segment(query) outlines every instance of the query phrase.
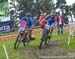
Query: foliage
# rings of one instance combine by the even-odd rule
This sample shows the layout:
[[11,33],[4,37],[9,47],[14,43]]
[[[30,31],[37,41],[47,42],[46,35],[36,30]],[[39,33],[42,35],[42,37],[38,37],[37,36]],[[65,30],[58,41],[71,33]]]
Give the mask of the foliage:
[[36,3],[35,3],[31,0],[17,0],[19,4],[19,8],[18,6],[19,9],[17,10],[23,10],[23,11],[20,15],[21,17],[20,18],[24,16],[25,14],[25,13],[29,12],[33,14],[34,15],[40,15],[41,11],[44,12],[50,13],[53,8],[54,8],[54,4],[53,4],[52,0],[36,0]]
[[9,0],[0,0],[0,4],[1,3]]
[[72,8],[72,12],[74,15],[75,18],[75,3],[73,3]]
[[1,2],[0,5],[0,15],[8,15],[8,3],[6,2]]
[[56,4],[56,8],[60,7],[62,3],[63,4],[66,4],[66,0],[57,0]]

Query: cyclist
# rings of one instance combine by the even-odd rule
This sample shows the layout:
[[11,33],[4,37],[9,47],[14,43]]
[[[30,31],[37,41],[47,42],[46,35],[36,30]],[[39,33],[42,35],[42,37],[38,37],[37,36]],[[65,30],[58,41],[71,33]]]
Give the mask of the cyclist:
[[47,15],[45,19],[47,20],[47,24],[46,22],[44,29],[42,36],[41,41],[39,48],[41,49],[42,48],[42,44],[45,40],[45,44],[47,47],[48,43],[47,40],[50,39],[53,31],[53,27],[51,26],[55,23],[55,19],[50,18],[53,17],[49,14],[50,15]]
[[[31,36],[32,31],[34,27],[34,21],[31,14],[30,13],[26,13],[26,14],[22,19],[21,17],[20,24],[21,25],[23,26],[20,26],[24,28],[24,32],[26,29],[30,30],[29,33],[29,37],[32,41],[33,38]],[[22,29],[21,27],[20,29]]]
[[42,16],[39,17],[39,21],[42,29],[43,27],[44,29],[45,23],[46,25],[47,20],[45,20],[45,16],[46,16],[44,13],[40,15]]

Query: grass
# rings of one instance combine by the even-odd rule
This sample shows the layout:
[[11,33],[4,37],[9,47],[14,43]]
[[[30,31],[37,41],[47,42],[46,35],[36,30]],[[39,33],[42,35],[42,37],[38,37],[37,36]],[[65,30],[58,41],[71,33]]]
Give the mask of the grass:
[[[54,49],[56,49],[57,50],[57,47],[61,48],[61,49],[63,48],[68,51],[67,51],[72,53],[72,52],[75,52],[74,48],[75,49],[75,40],[74,40],[75,38],[71,39],[71,42],[69,47],[67,46],[67,39],[63,40],[62,42],[59,41],[60,42],[60,45],[57,46],[55,47],[50,49],[49,48],[44,50],[40,50],[38,49],[39,43],[40,42],[41,35],[39,35],[36,37],[36,40],[30,42],[29,46],[26,46],[24,47],[21,43],[20,47],[17,50],[14,50],[13,46],[14,46],[14,42],[15,42],[15,40],[3,41],[3,42],[0,42],[0,59],[6,59],[5,53],[4,53],[3,44],[5,44],[6,48],[7,48],[7,51],[9,56],[9,59],[40,59],[37,57],[37,55],[41,55],[42,54],[42,55],[45,55],[49,53],[49,56],[51,54],[52,51],[55,51]],[[68,34],[67,30],[66,32],[65,31],[63,35],[59,35],[59,36],[58,35],[54,35],[51,40],[52,42],[58,39],[59,40],[60,38],[63,38],[66,37]],[[57,51],[55,52],[54,52],[59,54]],[[61,47],[63,47],[61,48]],[[58,50],[59,50],[59,49]],[[38,54],[39,53],[39,54]]]
[[68,39],[65,40],[61,42],[61,46],[62,46],[69,51],[74,52],[75,50],[75,38],[72,38],[70,41],[70,45],[68,47]]

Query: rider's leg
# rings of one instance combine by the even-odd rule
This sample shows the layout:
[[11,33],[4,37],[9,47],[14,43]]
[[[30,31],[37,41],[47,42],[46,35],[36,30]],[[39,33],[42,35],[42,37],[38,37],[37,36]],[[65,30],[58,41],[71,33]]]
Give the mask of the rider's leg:
[[49,45],[50,41],[52,34],[50,32],[48,35],[48,43]]
[[29,34],[30,40],[31,38],[32,30],[30,30]]
[[52,36],[53,31],[53,27],[52,27],[50,32],[49,30],[48,37],[48,45],[50,42],[50,40]]
[[58,35],[62,34],[61,33],[60,29],[61,29],[59,24],[57,25],[58,31]]
[[41,42],[39,47],[41,50],[42,46],[42,45],[45,39],[45,31],[44,29],[42,33]]
[[39,49],[43,48],[42,47],[42,45],[44,41],[42,39],[41,42],[39,46]]
[[45,45],[48,46],[47,40],[48,40],[46,37],[45,41]]
[[50,33],[50,37],[51,37],[53,32],[53,28],[52,26]]
[[30,42],[30,38],[28,33],[27,37],[28,41],[27,39],[27,44],[28,46]]
[[32,34],[32,30],[30,30],[29,35],[30,40],[34,40],[35,38],[31,36]]
[[61,34],[63,34],[63,23],[61,26]]

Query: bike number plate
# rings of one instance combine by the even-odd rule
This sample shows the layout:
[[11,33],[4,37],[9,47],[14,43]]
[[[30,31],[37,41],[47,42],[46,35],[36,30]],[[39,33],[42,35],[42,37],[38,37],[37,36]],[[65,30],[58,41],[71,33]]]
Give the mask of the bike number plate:
[[20,27],[20,31],[24,31],[25,29],[26,28]]
[[49,30],[50,28],[50,26],[46,24],[45,27],[45,29]]

